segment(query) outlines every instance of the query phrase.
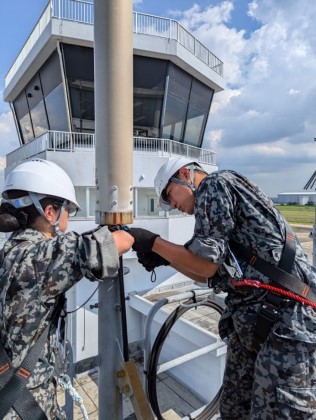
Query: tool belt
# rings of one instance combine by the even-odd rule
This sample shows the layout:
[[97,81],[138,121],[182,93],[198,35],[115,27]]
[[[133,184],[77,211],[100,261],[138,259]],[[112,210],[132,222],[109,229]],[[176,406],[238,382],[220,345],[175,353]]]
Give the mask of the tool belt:
[[267,337],[273,325],[278,319],[280,308],[295,302],[296,300],[316,308],[316,292],[299,278],[291,274],[294,263],[296,249],[294,232],[286,222],[286,238],[281,258],[277,267],[259,257],[250,249],[239,243],[233,241],[230,246],[236,256],[243,260],[270,279],[270,284],[265,284],[259,281],[242,279],[243,280],[232,280],[232,284],[236,287],[244,286],[259,287],[268,290],[258,311],[257,321],[255,329],[255,351],[259,351],[261,345]]

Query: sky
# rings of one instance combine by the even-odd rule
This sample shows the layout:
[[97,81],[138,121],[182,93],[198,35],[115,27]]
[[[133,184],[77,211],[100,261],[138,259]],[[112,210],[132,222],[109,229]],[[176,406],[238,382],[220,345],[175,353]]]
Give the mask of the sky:
[[[241,172],[255,182],[271,197],[275,197],[278,193],[302,191],[305,184],[316,169],[316,108],[316,2],[309,0],[229,0],[225,1],[209,0],[134,0],[133,9],[140,12],[172,18],[178,21],[224,62],[224,76],[225,90],[214,96],[203,145],[216,152],[219,169],[231,169]],[[1,3],[0,30],[0,184],[5,164],[5,155],[19,146],[10,106],[3,102],[4,77],[47,4],[47,0],[12,0]]]

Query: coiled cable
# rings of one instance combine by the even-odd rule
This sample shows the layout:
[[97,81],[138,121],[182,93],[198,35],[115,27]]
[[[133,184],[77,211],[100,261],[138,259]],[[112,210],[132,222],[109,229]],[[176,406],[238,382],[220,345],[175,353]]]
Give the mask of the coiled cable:
[[[171,329],[178,319],[186,312],[193,307],[202,306],[207,306],[217,311],[221,315],[223,312],[223,307],[211,300],[202,298],[198,299],[194,297],[183,304],[185,305],[179,305],[168,317],[162,325],[158,333],[152,348],[152,350],[149,358],[147,376],[147,392],[150,404],[158,420],[163,420],[159,407],[156,384],[157,380],[157,371],[160,354],[164,343]],[[206,406],[202,412],[197,415],[194,419],[199,420],[208,420],[218,412],[220,396],[221,396],[221,387],[211,402]],[[193,417],[188,417],[193,420]]]

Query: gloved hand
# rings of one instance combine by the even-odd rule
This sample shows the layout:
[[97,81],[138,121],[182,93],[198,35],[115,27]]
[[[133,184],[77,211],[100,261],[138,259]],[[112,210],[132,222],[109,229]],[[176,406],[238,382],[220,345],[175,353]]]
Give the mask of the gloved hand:
[[137,252],[138,262],[143,265],[143,266],[148,272],[152,271],[157,267],[164,265],[165,266],[170,265],[170,262],[158,254],[152,251],[148,252]]
[[141,252],[147,252],[151,251],[154,243],[157,237],[161,236],[145,229],[139,228],[131,228],[130,227],[129,232],[134,238],[134,243],[132,247],[134,251]]
[[107,226],[110,232],[113,232],[119,230],[124,230],[128,232],[131,230],[127,227],[129,226],[118,224],[114,224],[116,225],[109,225]]

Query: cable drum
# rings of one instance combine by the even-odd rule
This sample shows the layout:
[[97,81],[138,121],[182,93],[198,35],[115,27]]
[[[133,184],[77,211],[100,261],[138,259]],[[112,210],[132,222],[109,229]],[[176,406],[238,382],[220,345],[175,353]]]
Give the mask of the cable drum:
[[[212,308],[221,315],[223,312],[224,308],[215,302],[208,299],[198,298],[187,300],[184,304],[178,306],[168,317],[162,325],[158,333],[152,348],[148,362],[147,381],[147,392],[149,401],[154,412],[158,420],[164,420],[160,411],[157,394],[157,389],[156,385],[157,381],[157,373],[159,357],[166,339],[169,333],[176,322],[183,314],[189,310],[198,306],[206,306]],[[209,420],[218,412],[220,396],[221,396],[221,387],[213,399],[204,409],[204,410],[194,417],[190,416],[188,418],[193,420]]]

